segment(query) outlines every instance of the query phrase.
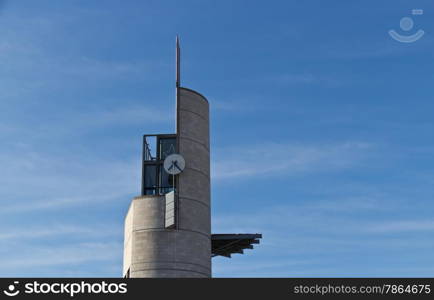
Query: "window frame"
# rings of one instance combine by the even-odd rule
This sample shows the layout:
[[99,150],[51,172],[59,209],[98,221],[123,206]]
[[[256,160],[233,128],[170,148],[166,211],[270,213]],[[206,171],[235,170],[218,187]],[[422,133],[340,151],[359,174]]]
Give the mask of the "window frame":
[[[142,196],[149,195],[164,195],[168,190],[170,191],[171,186],[162,186],[162,179],[161,172],[164,172],[162,167],[164,162],[161,158],[160,148],[160,141],[164,139],[174,139],[175,153],[178,151],[177,146],[177,134],[159,134],[157,135],[144,135],[143,138],[142,166],[141,194]],[[156,186],[154,187],[146,187],[146,180],[147,176],[146,173],[147,165],[155,165],[155,180]],[[156,137],[155,143],[156,151],[156,157],[152,157],[150,149],[150,145],[147,141],[146,137]],[[147,192],[151,189],[151,193]]]

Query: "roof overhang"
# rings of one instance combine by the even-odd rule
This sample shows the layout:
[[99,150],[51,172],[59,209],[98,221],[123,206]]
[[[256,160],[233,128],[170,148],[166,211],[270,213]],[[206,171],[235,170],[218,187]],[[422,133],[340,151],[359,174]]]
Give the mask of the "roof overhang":
[[243,254],[245,249],[253,249],[253,244],[259,244],[263,234],[211,234],[212,246],[212,257],[218,256],[222,256],[230,258],[232,254],[238,253]]

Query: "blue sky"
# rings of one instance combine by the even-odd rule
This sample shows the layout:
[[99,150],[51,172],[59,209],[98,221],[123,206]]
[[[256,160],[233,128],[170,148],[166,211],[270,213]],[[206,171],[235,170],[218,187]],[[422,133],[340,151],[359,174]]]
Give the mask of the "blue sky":
[[[434,50],[434,4],[430,1],[225,1],[83,1],[1,1],[0,19],[0,276],[121,276],[122,262],[123,220],[131,198],[139,194],[141,134],[174,132],[174,43],[176,34],[180,34],[182,50],[182,85],[199,91],[209,98],[212,118],[212,197],[213,233],[263,232],[262,244],[242,255],[212,259],[215,277],[283,277],[434,276],[434,120]],[[391,28],[402,34],[412,34],[421,28],[426,34],[417,42],[405,44],[394,40],[387,34]],[[399,29],[400,19],[407,16],[414,19],[414,29],[408,33]],[[412,16],[411,9],[424,9],[424,15]]]

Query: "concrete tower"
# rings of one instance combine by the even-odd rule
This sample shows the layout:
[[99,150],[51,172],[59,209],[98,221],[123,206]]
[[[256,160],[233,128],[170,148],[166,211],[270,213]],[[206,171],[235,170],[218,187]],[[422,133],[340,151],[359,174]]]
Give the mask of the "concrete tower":
[[[210,167],[209,134],[209,105],[207,99],[200,94],[192,90],[180,87],[180,56],[179,41],[177,38],[176,123],[176,135],[156,135],[156,155],[151,153],[153,145],[149,144],[149,136],[145,137],[144,150],[144,178],[142,186],[142,195],[133,199],[125,220],[124,276],[131,277],[211,277],[211,228],[210,205]],[[186,163],[183,172],[175,177],[163,173],[162,163],[167,156],[174,153],[180,153],[184,158]]]
[[[198,92],[180,86],[180,55],[179,39],[176,40],[176,134],[145,135],[143,140],[142,179],[142,189],[141,196],[134,198],[131,203],[125,221],[124,260],[123,277],[167,277],[211,277],[211,256],[220,255],[230,257],[232,253],[243,253],[243,249],[252,249],[251,244],[259,242],[260,235],[211,235],[210,190],[210,146],[209,123],[209,104],[206,98]],[[173,154],[179,154],[185,159],[185,168],[177,175],[168,174],[163,165],[167,157]]]

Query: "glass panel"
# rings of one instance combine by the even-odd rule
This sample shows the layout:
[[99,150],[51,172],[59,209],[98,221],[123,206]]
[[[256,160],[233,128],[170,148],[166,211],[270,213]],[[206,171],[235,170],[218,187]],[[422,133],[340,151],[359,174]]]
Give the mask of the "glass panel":
[[163,166],[161,164],[160,169],[160,192],[161,194],[165,194],[173,190],[173,178],[174,176],[169,174],[165,171]]
[[176,153],[176,135],[146,135],[144,139],[143,157],[144,161],[142,184],[144,195],[150,195],[165,194],[173,190],[173,178],[163,170],[162,164],[166,157],[172,154]]
[[145,138],[144,151],[144,160],[147,161],[155,160],[156,156],[156,137],[154,136],[148,136]]
[[160,160],[164,160],[166,157],[172,154],[176,153],[176,138],[163,138],[159,140],[160,142],[159,148],[160,152]]
[[156,165],[147,164],[145,165],[144,166],[144,194],[147,195],[154,195],[156,192],[157,185],[156,170]]

